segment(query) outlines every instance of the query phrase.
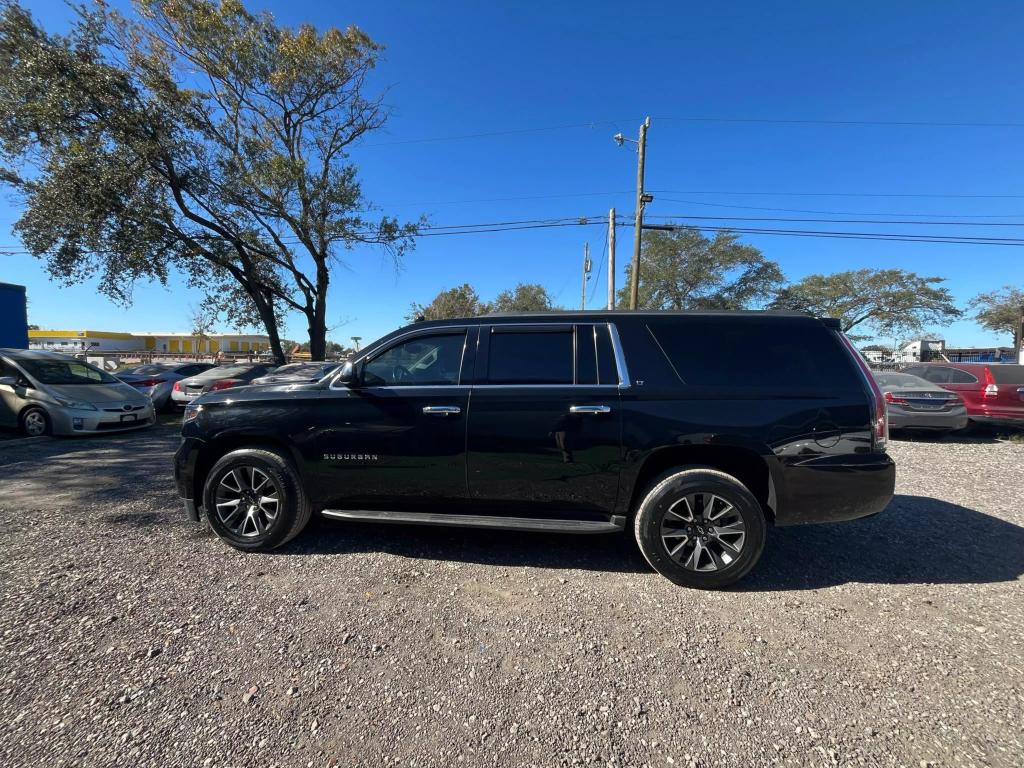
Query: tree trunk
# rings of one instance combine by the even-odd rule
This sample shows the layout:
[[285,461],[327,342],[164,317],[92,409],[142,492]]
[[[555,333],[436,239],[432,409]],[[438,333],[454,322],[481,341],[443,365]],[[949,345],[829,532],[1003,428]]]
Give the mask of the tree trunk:
[[323,361],[326,356],[326,333],[325,310],[325,302],[317,300],[311,312],[307,312],[310,354],[312,361]]
[[312,307],[308,307],[307,313],[311,360],[322,361],[326,359],[326,302],[329,279],[329,272],[325,264],[321,261],[317,267],[316,293],[313,302]]
[[269,301],[258,290],[250,294],[262,322],[267,332],[271,351],[276,365],[280,366],[286,363],[285,355],[281,343],[277,319],[274,310],[273,303]]

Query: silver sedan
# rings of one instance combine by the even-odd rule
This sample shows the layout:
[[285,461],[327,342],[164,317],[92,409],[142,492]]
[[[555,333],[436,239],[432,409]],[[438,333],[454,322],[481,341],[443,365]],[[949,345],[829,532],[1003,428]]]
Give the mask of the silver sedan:
[[957,394],[916,376],[902,373],[875,373],[875,378],[885,398],[890,430],[926,430],[938,432],[948,432],[966,428],[969,420],[964,402]]
[[65,355],[47,351],[0,349],[0,426],[17,427],[28,436],[97,434],[149,427],[155,422],[155,413],[152,401],[129,385],[119,381],[95,366]]

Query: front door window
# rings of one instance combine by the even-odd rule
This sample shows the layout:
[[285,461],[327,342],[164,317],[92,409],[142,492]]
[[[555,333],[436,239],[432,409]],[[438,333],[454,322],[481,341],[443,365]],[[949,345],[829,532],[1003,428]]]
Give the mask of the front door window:
[[369,387],[425,386],[458,385],[465,344],[465,332],[457,332],[417,337],[394,345],[366,363],[363,374],[363,385]]

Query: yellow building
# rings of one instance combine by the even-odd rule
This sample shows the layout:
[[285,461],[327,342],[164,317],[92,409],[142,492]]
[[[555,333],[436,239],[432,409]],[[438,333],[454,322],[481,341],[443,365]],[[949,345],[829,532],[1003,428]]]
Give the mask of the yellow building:
[[72,354],[82,352],[148,352],[183,356],[214,355],[222,352],[240,354],[265,352],[269,350],[269,339],[266,335],[250,334],[212,334],[201,337],[185,332],[120,332],[85,330],[29,330],[29,347],[35,349],[45,349]]

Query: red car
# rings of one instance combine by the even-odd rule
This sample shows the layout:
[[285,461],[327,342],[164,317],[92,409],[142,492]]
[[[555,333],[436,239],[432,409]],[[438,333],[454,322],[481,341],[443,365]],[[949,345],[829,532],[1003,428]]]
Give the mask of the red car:
[[983,363],[956,363],[937,362],[910,365],[902,371],[925,379],[960,395],[965,404],[971,422],[985,424],[995,424],[1024,427],[1024,365],[987,364]]

